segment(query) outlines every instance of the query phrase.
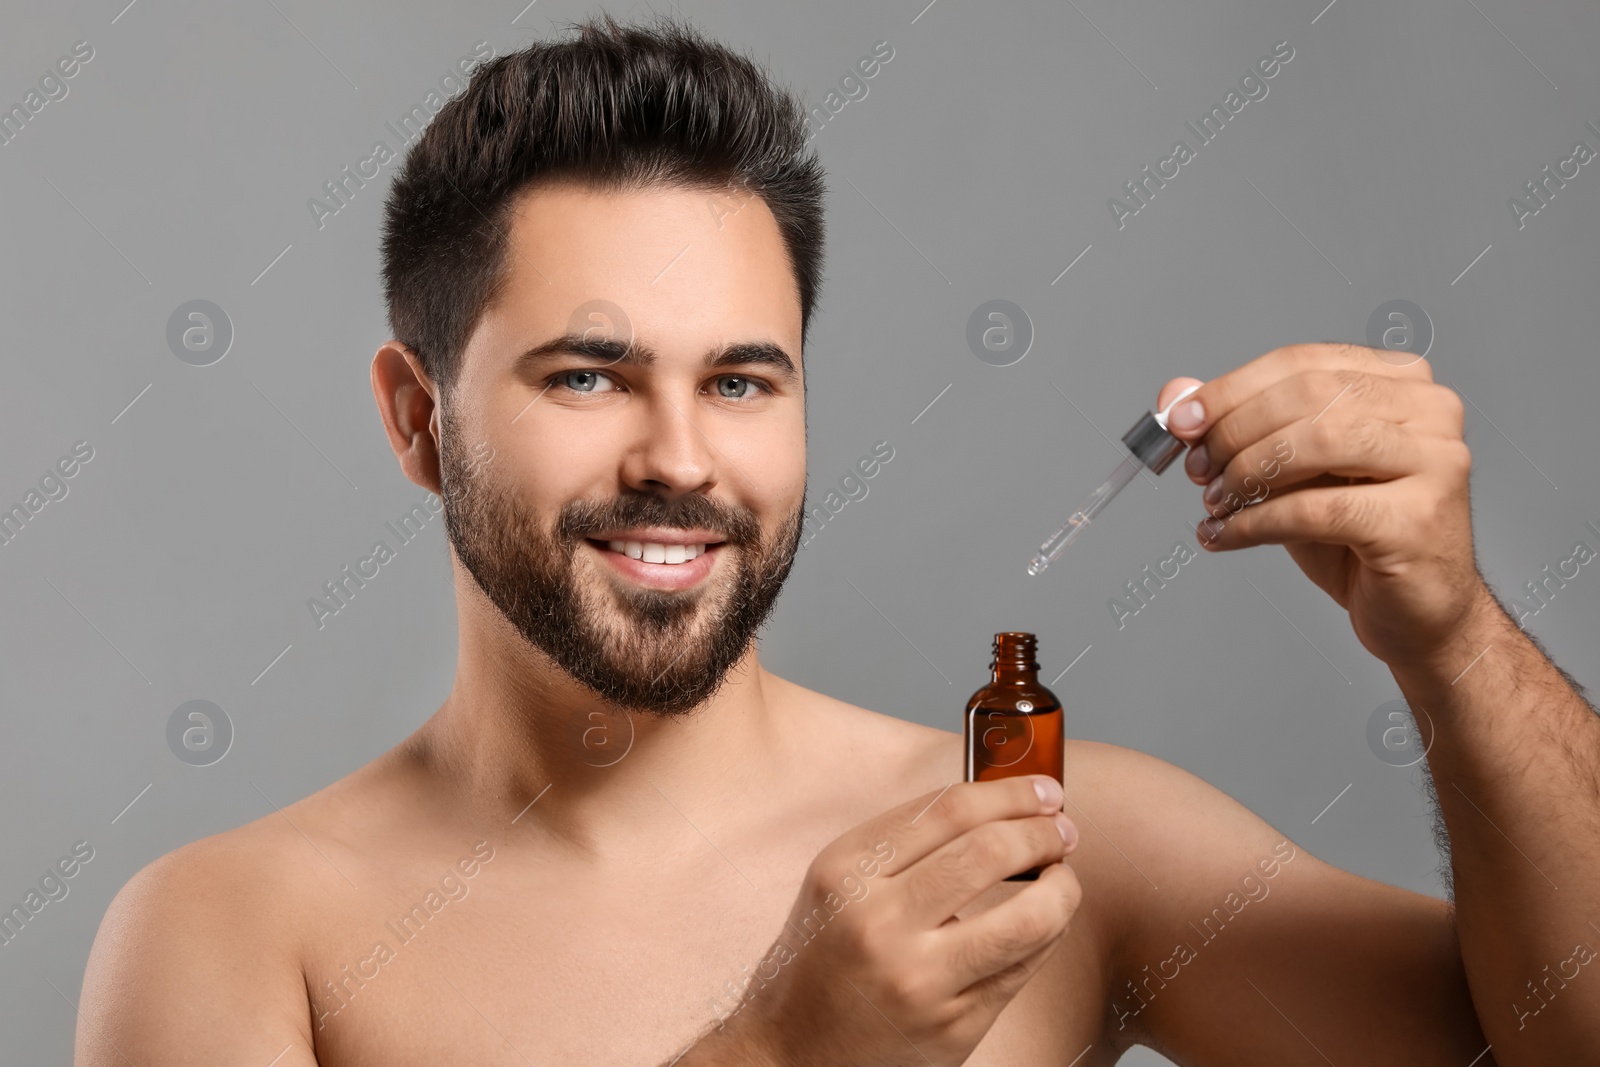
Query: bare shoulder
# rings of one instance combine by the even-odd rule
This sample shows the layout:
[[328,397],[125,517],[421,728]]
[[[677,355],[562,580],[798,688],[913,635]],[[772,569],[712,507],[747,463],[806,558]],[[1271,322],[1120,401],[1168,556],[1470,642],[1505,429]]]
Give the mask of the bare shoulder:
[[1450,907],[1443,901],[1373,881],[1336,868],[1311,854],[1305,846],[1212,783],[1168,761],[1140,751],[1104,742],[1067,740],[1064,761],[1065,811],[1078,823],[1085,842],[1096,842],[1117,856],[1118,884],[1131,893],[1130,908],[1145,909],[1141,896],[1159,894],[1165,902],[1197,902],[1221,885],[1236,884],[1248,874],[1293,867],[1297,884],[1318,886],[1318,892],[1343,892],[1358,886],[1410,911],[1446,917]]
[[[75,1063],[80,1067],[109,1065],[126,1061],[171,1063],[234,1062],[242,1052],[263,1053],[262,1063],[290,1045],[310,1051],[309,1009],[292,934],[297,925],[292,912],[298,891],[279,863],[285,852],[270,831],[251,825],[181,847],[144,867],[120,889],[103,918],[86,969],[77,1031]],[[287,1055],[279,1064],[315,1062]]]
[[[1240,839],[1262,842],[1283,837],[1241,803],[1204,779],[1170,762],[1138,750],[1102,742],[1068,739],[1065,746],[1064,774],[1068,816],[1075,817],[1074,809],[1087,821],[1120,828],[1152,849],[1160,848],[1164,861],[1185,869],[1214,849],[1218,839]],[[1191,822],[1197,819],[1207,822],[1213,829],[1196,840]]]
[[115,896],[101,922],[86,966],[74,1061],[80,1067],[128,1062],[196,1063],[276,1061],[276,1067],[314,1065],[309,1004],[302,965],[312,925],[306,920],[328,899],[329,882],[343,877],[329,862],[340,850],[339,835],[327,833],[336,809],[371,793],[370,771],[366,768],[303,800],[234,829],[187,844],[152,861],[133,876]]
[[1133,946],[1149,938],[1165,939],[1171,931],[1154,928],[1153,919],[1205,911],[1214,895],[1236,889],[1247,876],[1274,878],[1291,866],[1300,884],[1357,879],[1317,859],[1291,838],[1217,786],[1171,762],[1134,749],[1101,742],[1068,739],[1064,750],[1064,810],[1079,826],[1081,843],[1074,864],[1091,866],[1100,886],[1119,903],[1122,941]]
[[[927,790],[940,788],[962,778],[962,734],[927,726],[907,719],[861,707],[767,673],[770,694],[800,722],[796,732],[810,741],[804,760],[823,774],[869,789],[876,795],[895,794],[895,803]],[[951,712],[951,719],[959,724],[959,713]]]

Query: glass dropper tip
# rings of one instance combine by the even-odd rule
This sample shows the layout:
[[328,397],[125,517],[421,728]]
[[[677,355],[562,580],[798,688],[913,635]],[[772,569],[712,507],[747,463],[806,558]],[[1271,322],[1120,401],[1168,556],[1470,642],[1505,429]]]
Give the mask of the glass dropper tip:
[[1063,526],[1044,543],[1029,565],[1028,572],[1032,577],[1041,574],[1132,479],[1144,467],[1159,475],[1182,450],[1182,442],[1166,430],[1167,417],[1173,406],[1201,387],[1197,385],[1188,388],[1175,397],[1159,414],[1151,412],[1141,417],[1123,438],[1123,444],[1128,450],[1106,481],[1094,490],[1085,506],[1071,515]]

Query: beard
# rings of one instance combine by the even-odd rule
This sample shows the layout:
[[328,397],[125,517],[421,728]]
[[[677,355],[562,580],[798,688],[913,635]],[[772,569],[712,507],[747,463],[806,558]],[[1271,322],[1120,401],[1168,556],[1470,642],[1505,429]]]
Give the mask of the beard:
[[[673,500],[651,493],[629,494],[608,502],[570,501],[560,509],[549,532],[511,488],[497,484],[465,452],[441,406],[441,491],[447,535],[456,555],[489,600],[529,644],[543,652],[567,674],[616,707],[663,717],[685,713],[703,704],[719,690],[771,612],[797,554],[805,509],[805,496],[769,540],[752,509],[727,506],[694,492]],[[715,567],[722,577],[688,589],[668,590],[640,587],[614,573],[592,576],[590,563],[577,564],[577,554],[586,537],[600,531],[649,526],[710,529],[724,538]]]

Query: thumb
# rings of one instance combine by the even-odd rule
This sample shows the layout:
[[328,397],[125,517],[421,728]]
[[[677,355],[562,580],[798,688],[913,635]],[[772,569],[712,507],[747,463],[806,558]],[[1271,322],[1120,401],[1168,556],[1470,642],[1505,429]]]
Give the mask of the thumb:
[[1177,397],[1186,390],[1203,385],[1204,381],[1191,377],[1178,377],[1167,382],[1159,391],[1156,409],[1158,413],[1165,410],[1173,401]]

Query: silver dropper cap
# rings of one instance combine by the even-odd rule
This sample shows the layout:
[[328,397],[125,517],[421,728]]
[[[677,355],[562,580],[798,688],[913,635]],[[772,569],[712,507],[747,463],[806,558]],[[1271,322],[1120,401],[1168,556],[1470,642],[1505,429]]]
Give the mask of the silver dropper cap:
[[1166,429],[1169,414],[1176,405],[1201,387],[1195,384],[1182,391],[1159,413],[1146,412],[1122,438],[1124,444],[1142,465],[1158,475],[1185,449],[1185,444]]
[[1154,412],[1146,412],[1122,438],[1123,443],[1142,465],[1158,475],[1184,450],[1186,444],[1166,430]]

